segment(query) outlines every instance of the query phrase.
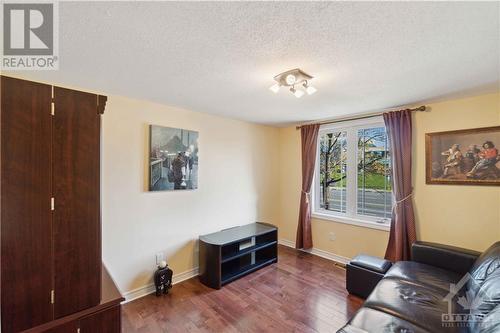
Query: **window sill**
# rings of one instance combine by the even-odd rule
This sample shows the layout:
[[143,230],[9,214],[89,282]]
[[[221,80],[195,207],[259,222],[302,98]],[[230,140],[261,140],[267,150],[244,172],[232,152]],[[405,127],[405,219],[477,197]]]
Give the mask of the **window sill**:
[[318,212],[314,212],[311,214],[312,218],[313,218],[341,223],[353,225],[361,227],[374,229],[388,232],[390,229],[390,224],[379,223],[374,221],[366,220],[358,218],[354,218],[350,217],[323,213]]

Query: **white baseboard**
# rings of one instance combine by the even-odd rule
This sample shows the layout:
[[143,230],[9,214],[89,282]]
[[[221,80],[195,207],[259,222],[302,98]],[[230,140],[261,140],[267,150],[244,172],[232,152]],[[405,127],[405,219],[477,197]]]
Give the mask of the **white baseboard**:
[[[150,283],[150,284],[134,289],[123,294],[125,301],[121,303],[124,304],[145,296],[155,292],[155,288],[154,283]],[[172,278],[172,284],[174,285],[181,282],[191,278],[199,275],[199,271],[198,266],[192,269],[178,274],[175,274]]]
[[[313,248],[309,250],[300,250],[332,261],[333,261],[342,265],[346,265],[351,259],[346,257],[335,254],[330,252],[315,248]],[[295,248],[295,242],[289,240],[283,239],[281,239],[277,242],[280,244],[288,247]]]
[[173,284],[176,284],[189,279],[191,278],[199,275],[199,269],[200,268],[196,267],[192,269],[178,274],[175,274],[172,279],[173,280]]
[[124,304],[134,300],[155,292],[155,288],[154,284],[148,284],[148,285],[134,289],[130,291],[124,293],[123,296],[126,300],[121,303]]
[[[145,296],[155,292],[155,287],[153,283],[135,289],[127,292],[123,294],[125,301],[121,304],[127,303],[134,300]],[[326,251],[315,248],[309,250],[300,250],[333,261],[342,265],[346,265],[350,260],[350,258],[345,257]],[[196,276],[200,273],[198,267],[193,268],[193,269],[174,275],[172,279],[174,285],[181,282]],[[281,239],[277,242],[280,244],[288,247],[295,248],[295,243],[292,241],[284,239]]]
[[293,248],[295,248],[295,242],[289,240],[283,239],[279,239],[278,242],[278,244]]

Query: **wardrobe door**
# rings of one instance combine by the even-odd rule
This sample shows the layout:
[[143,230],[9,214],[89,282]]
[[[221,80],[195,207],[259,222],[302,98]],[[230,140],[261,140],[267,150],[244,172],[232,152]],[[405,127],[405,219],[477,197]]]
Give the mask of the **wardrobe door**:
[[52,320],[51,291],[52,287],[51,220],[51,93],[51,86],[2,76],[1,81],[1,297],[1,307],[2,333],[16,332]]
[[101,254],[100,209],[100,117],[97,106],[97,95],[62,88],[54,87],[55,111],[53,126],[53,184],[55,201],[54,226],[55,303],[54,308],[55,319],[98,304],[100,302]]

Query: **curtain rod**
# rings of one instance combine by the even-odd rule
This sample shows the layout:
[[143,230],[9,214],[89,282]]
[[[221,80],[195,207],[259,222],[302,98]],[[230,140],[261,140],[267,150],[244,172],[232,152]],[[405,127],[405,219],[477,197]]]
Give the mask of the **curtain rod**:
[[[385,112],[380,112],[362,116],[346,118],[335,120],[331,120],[323,121],[315,123],[300,125],[301,126],[296,126],[296,130],[300,129],[302,126],[316,124],[322,125],[342,122],[354,120],[365,119],[379,116],[386,112],[395,112],[393,111],[383,111]],[[425,111],[427,106],[423,105],[417,108],[413,108],[398,110],[396,111]]]

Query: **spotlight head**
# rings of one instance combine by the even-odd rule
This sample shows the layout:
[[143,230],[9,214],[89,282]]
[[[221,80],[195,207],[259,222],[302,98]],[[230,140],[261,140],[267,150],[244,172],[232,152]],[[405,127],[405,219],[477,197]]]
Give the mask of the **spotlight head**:
[[293,87],[291,87],[290,90],[294,95],[297,98],[303,97],[304,93],[302,90],[298,90]]
[[315,94],[313,93],[317,92],[317,89],[316,88],[308,84],[307,81],[303,84],[303,85],[306,90],[307,94],[310,95]]
[[296,80],[296,76],[292,74],[288,74],[290,75],[287,75],[285,80],[288,85],[292,85],[295,84]]
[[276,83],[277,84],[275,84],[269,88],[273,93],[278,93],[280,88],[280,85]]
[[317,92],[317,89],[315,87],[311,86],[309,86],[306,90],[307,94],[310,95],[315,94],[313,93]]

